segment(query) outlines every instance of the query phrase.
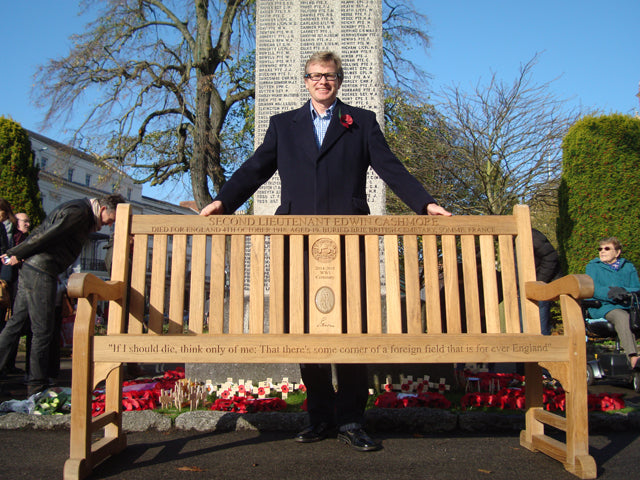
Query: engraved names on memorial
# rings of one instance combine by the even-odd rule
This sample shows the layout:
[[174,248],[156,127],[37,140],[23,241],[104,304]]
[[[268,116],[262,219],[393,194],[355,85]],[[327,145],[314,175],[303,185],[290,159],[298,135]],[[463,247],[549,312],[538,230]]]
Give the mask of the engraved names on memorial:
[[[303,82],[304,64],[312,53],[322,50],[333,50],[342,57],[345,78],[338,97],[349,104],[374,111],[380,123],[383,119],[383,88],[381,0],[330,1],[322,3],[306,0],[257,0],[256,61],[256,112],[255,143],[256,147],[261,144],[268,126],[269,118],[275,114],[298,108],[308,100],[309,96]],[[277,174],[256,192],[254,199],[254,214],[259,215],[272,215],[280,202],[280,183]],[[384,187],[380,179],[370,169],[367,182],[367,197],[373,215],[385,214]]]

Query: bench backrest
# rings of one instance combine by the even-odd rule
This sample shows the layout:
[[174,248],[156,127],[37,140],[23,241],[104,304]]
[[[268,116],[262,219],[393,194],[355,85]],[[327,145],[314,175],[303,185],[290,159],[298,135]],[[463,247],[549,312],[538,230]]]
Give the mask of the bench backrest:
[[[528,206],[515,206],[513,216],[418,216],[165,216],[131,215],[130,205],[119,205],[115,232],[112,280],[131,281],[128,302],[110,302],[108,333],[173,334],[183,332],[218,334],[266,333],[354,333],[540,333],[537,305],[517,295],[524,290],[524,282],[536,280]],[[305,324],[305,308],[309,318]]]

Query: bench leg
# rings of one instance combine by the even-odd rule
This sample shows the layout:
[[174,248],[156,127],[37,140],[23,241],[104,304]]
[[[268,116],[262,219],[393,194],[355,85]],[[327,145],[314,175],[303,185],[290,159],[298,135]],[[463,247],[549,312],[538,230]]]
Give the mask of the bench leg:
[[525,417],[526,425],[525,430],[521,432],[520,441],[522,446],[532,451],[537,451],[533,444],[533,437],[544,434],[544,424],[537,419],[535,414],[537,410],[543,408],[543,399],[542,368],[536,363],[525,363],[525,374],[526,388],[525,409],[526,413]]
[[74,331],[72,370],[72,399],[70,441],[70,458],[65,462],[64,471],[64,480],[81,480],[92,472],[88,462],[91,453],[92,389],[93,385],[92,356],[93,319],[95,314],[95,308],[90,298],[79,298]]
[[586,367],[586,347],[582,311],[577,301],[568,296],[564,295],[559,298],[564,317],[568,317],[569,321],[565,323],[571,341],[566,384],[563,384],[566,394],[566,407],[567,429],[566,433],[567,447],[567,457],[565,468],[569,471],[584,479],[596,478],[597,468],[595,461],[589,454],[588,409],[588,397]]
[[[72,396],[70,446],[70,456],[64,464],[64,480],[82,480],[91,474],[93,466],[109,456],[121,452],[126,446],[126,436],[122,430],[122,391],[123,369],[121,364],[96,364],[93,360],[93,319],[95,318],[96,300],[91,296],[87,298],[80,298],[74,328],[74,341],[72,367]],[[105,390],[105,413],[94,419],[92,415],[92,399],[95,380],[99,380],[106,375]],[[92,433],[104,427],[104,437],[92,444]]]
[[[568,360],[563,362],[545,362],[540,365],[534,364],[526,364],[526,430],[521,433],[520,440],[522,446],[533,451],[540,451],[563,463],[566,470],[583,479],[596,479],[597,469],[595,461],[589,454],[588,413],[586,374],[586,349],[581,311],[577,301],[563,294],[560,301],[563,314],[565,333],[569,338]],[[544,410],[542,402],[542,378],[540,366],[547,368],[553,377],[560,381],[565,392],[565,417]],[[544,434],[545,424],[566,432],[566,443],[562,443]]]
[[106,378],[105,392],[106,396],[105,401],[105,412],[116,412],[114,420],[105,426],[105,440],[113,442],[112,446],[109,453],[111,455],[121,452],[127,446],[126,436],[122,428],[122,392],[123,372],[124,368],[121,364],[119,367],[112,370]]

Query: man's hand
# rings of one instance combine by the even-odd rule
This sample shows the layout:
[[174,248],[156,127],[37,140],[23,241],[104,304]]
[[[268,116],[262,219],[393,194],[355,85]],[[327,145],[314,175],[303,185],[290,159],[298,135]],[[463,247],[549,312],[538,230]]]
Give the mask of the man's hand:
[[224,214],[224,206],[221,201],[218,200],[213,202],[206,206],[201,210],[200,215],[204,216]]
[[432,215],[451,216],[452,214],[448,211],[442,207],[435,203],[431,203],[426,206],[426,212],[428,215]]
[[[19,264],[21,262],[14,256],[9,257],[6,255],[2,255],[0,258],[2,262],[3,263],[1,264],[14,266]],[[8,258],[8,263],[7,261]]]

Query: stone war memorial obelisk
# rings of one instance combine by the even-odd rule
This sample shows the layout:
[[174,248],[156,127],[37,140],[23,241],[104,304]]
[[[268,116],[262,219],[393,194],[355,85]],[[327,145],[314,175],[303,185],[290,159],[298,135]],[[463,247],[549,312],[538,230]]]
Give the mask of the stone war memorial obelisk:
[[[305,61],[315,52],[331,50],[342,58],[345,77],[338,97],[348,104],[374,111],[381,125],[383,120],[382,12],[381,0],[329,0],[321,3],[307,0],[257,0],[255,127],[255,148],[262,143],[271,116],[286,111],[299,108],[310,98],[303,79]],[[284,376],[296,382],[301,378],[298,364],[239,364],[188,364],[186,368],[187,377],[203,381],[223,382],[228,378],[261,381],[271,378],[279,382]],[[280,183],[277,173],[254,194],[254,215],[273,215],[280,202]],[[385,188],[383,183],[371,169],[367,181],[367,198],[372,215],[385,214]]]

